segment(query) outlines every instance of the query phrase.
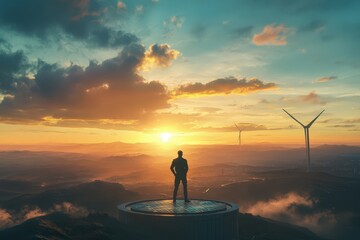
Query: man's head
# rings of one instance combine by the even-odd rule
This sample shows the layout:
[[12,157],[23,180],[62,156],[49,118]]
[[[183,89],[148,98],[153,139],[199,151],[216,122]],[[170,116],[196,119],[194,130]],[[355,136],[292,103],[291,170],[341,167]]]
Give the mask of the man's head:
[[181,157],[183,156],[183,153],[180,149],[178,152],[178,156]]

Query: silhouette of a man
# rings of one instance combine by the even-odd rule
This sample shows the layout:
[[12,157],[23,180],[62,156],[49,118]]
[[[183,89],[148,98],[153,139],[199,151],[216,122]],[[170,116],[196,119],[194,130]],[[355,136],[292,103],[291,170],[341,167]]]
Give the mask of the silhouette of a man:
[[176,198],[178,189],[180,182],[181,181],[182,181],[184,196],[185,202],[190,202],[188,198],[187,187],[187,180],[186,176],[188,171],[188,167],[187,160],[182,157],[183,153],[180,149],[178,152],[178,158],[174,159],[171,164],[170,168],[175,177],[174,191],[173,194],[173,202],[176,202]]

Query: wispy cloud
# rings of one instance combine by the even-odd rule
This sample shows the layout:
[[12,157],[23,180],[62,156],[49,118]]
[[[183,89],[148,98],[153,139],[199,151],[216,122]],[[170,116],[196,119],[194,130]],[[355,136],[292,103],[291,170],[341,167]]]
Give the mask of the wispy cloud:
[[185,19],[185,18],[181,16],[177,16],[175,15],[169,18],[169,19],[164,21],[163,24],[165,26],[171,28],[175,27],[177,28],[181,28],[183,26]]
[[341,128],[352,128],[357,126],[353,124],[339,124],[337,125],[332,125],[328,127]]
[[266,25],[263,30],[263,31],[259,33],[254,35],[252,40],[255,45],[286,45],[287,43],[287,35],[290,31],[290,29],[285,27],[286,26],[282,24],[278,25],[273,24],[271,25]]
[[310,94],[304,95],[299,97],[301,101],[313,104],[317,104],[324,105],[327,103],[325,101],[321,100],[319,95],[314,92],[316,91],[313,91],[309,93]]
[[144,11],[144,6],[142,5],[137,5],[139,6],[136,6],[135,11],[136,15],[137,13],[138,15],[143,13]]
[[331,81],[337,79],[337,76],[323,76],[325,77],[321,77],[315,80],[314,83],[323,83]]
[[211,95],[244,94],[252,93],[257,91],[270,90],[276,88],[276,83],[265,83],[260,80],[255,78],[251,79],[238,79],[234,77],[229,77],[225,78],[217,79],[207,83],[191,83],[180,86],[174,90],[174,96],[188,96]]
[[82,217],[86,216],[90,213],[86,208],[77,206],[69,202],[64,202],[55,204],[49,209],[44,210],[36,206],[32,207],[26,206],[18,212],[9,211],[6,209],[0,209],[0,229],[10,227],[16,224],[20,224],[25,221],[34,218],[50,214],[56,212],[62,212],[69,215],[77,217]]

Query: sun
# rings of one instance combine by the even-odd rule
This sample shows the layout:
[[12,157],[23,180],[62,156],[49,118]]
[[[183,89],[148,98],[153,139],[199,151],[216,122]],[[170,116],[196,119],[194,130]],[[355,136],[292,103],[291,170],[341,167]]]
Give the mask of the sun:
[[172,136],[170,133],[166,132],[162,133],[161,132],[160,138],[161,136],[161,140],[165,143],[169,141]]

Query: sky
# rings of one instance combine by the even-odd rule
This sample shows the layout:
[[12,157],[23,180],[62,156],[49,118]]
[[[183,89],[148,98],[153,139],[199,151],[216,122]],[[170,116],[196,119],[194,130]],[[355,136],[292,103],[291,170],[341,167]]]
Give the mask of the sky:
[[283,108],[305,125],[325,109],[325,111],[312,126],[310,133],[311,142],[315,144],[360,144],[360,46],[360,2],[355,0],[185,0],[181,1],[165,0],[133,0],[129,1],[99,0],[14,0],[10,1],[0,0],[0,144],[79,143],[111,142],[185,144],[238,144],[238,135],[235,123],[243,130],[242,139],[243,144],[273,143],[278,144],[301,144],[305,141],[302,127],[285,113]]

